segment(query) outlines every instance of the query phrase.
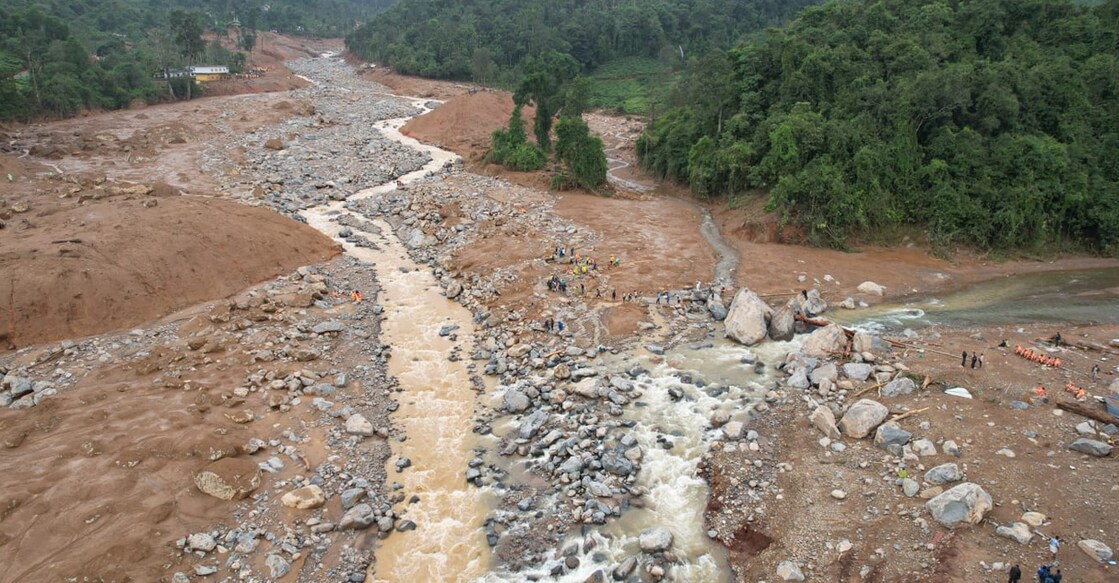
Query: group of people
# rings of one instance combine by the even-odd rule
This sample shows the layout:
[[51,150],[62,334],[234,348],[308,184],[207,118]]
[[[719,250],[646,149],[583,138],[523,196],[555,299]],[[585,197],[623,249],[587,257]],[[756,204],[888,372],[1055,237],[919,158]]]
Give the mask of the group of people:
[[[972,369],[983,368],[985,357],[985,353],[980,353],[970,352],[970,366]],[[962,354],[961,367],[967,368],[969,359],[969,355],[967,351],[963,351]]]
[[[1036,572],[1038,583],[1061,583],[1063,576],[1060,569],[1055,567],[1055,565],[1041,565]],[[1016,563],[1008,572],[1009,578],[1007,583],[1018,583],[1021,581],[1022,573],[1020,566]]]
[[1022,357],[1045,366],[1057,367],[1061,367],[1061,359],[1058,357],[1051,357],[1047,355],[1039,353],[1035,353],[1034,351],[1016,344],[1015,349],[1015,353]]
[[544,320],[544,328],[546,332],[552,332],[554,331],[560,333],[564,332],[565,326],[562,320],[556,320],[550,317]]
[[547,284],[549,291],[566,293],[567,289],[567,283],[565,279],[562,279],[555,275],[553,275],[548,279]]

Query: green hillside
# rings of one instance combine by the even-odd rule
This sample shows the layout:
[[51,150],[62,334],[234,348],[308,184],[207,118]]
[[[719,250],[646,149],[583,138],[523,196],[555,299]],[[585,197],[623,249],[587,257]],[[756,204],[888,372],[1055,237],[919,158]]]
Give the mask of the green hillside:
[[886,232],[899,225],[925,226],[934,246],[961,242],[987,248],[1029,249],[1057,245],[1115,253],[1119,248],[1119,0],[1088,7],[1065,0],[990,0],[985,2],[904,0],[882,0],[866,2],[833,2],[804,10],[787,28],[705,60],[688,74],[675,99],[678,107],[657,118],[637,145],[644,166],[667,178],[689,184],[695,192],[709,196],[732,195],[754,189],[768,190],[770,208],[804,227],[818,243],[842,247],[850,236]]
[[[512,88],[519,82],[526,59],[544,57],[553,53],[571,56],[586,74],[616,64],[615,72],[592,78],[596,105],[608,104],[622,110],[641,110],[667,90],[674,68],[679,68],[686,60],[716,48],[728,49],[747,35],[788,20],[801,8],[819,0],[647,0],[640,2],[618,2],[610,0],[403,0],[346,37],[348,49],[361,58],[386,64],[403,73],[438,78],[465,80]],[[625,67],[637,67],[632,76],[617,76]]]

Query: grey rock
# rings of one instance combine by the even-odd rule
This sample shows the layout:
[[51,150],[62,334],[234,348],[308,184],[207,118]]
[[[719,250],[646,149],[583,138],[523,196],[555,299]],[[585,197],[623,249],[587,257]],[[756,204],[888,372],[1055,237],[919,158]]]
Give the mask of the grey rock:
[[356,530],[364,530],[373,524],[376,520],[373,509],[369,504],[363,503],[354,506],[345,512],[339,524],[339,528],[343,530],[351,529]]
[[996,535],[1016,541],[1020,544],[1024,545],[1029,543],[1033,535],[1028,525],[1021,522],[1015,522],[1008,526],[1000,526],[996,528]]
[[367,491],[363,488],[348,488],[350,489],[343,490],[340,496],[341,504],[343,509],[347,510],[351,508],[366,497]]
[[1078,542],[1078,547],[1087,555],[1097,561],[1103,563],[1110,561],[1113,556],[1112,549],[1105,544],[1097,540],[1091,539],[1085,539]]
[[335,333],[343,331],[345,328],[342,322],[332,320],[317,324],[311,330],[316,334]]
[[724,321],[728,314],[728,310],[719,298],[713,298],[707,302],[707,308],[713,319],[717,321]]
[[776,341],[791,341],[795,333],[795,316],[792,307],[787,304],[773,313],[769,325],[768,330],[770,338]]
[[911,433],[901,428],[897,423],[891,422],[880,425],[877,429],[874,442],[877,447],[884,449],[891,445],[902,446],[909,442],[912,436]]
[[33,392],[33,384],[31,380],[26,378],[9,375],[4,378],[3,384],[10,388],[12,399],[16,400],[23,396]]
[[838,376],[838,372],[836,366],[832,363],[828,363],[816,368],[810,373],[809,378],[814,385],[820,385],[824,380],[834,382]]
[[208,533],[195,533],[188,536],[187,543],[191,549],[207,552],[214,550],[216,547],[216,541],[212,535]]
[[946,463],[930,469],[925,473],[924,477],[925,481],[934,484],[945,484],[951,482],[959,481],[963,479],[963,474],[956,463]]
[[1080,438],[1070,444],[1069,449],[1079,452],[1098,457],[1105,457],[1109,455],[1113,449],[1111,445],[1100,441],[1084,438]]
[[505,410],[511,413],[519,413],[525,411],[531,406],[531,402],[528,396],[516,389],[509,389],[505,391],[503,398],[503,406]]
[[269,553],[265,559],[265,564],[269,569],[271,578],[274,580],[280,579],[290,572],[290,563],[277,553]]
[[844,375],[851,380],[864,381],[874,372],[874,367],[871,365],[863,363],[847,363],[843,365]]
[[950,529],[967,524],[978,524],[992,507],[992,498],[979,485],[965,482],[954,487],[930,499],[926,504],[926,508],[937,522]]
[[902,489],[905,496],[911,498],[916,496],[920,490],[920,486],[918,482],[910,478],[904,478],[902,481]]
[[613,569],[611,575],[614,581],[625,581],[633,572],[637,565],[637,558],[632,556],[624,560]]
[[664,528],[652,528],[642,531],[639,537],[639,544],[642,551],[651,554],[668,550],[672,546],[673,540],[673,536],[671,532]]
[[805,577],[800,568],[794,561],[782,561],[777,567],[776,573],[779,578],[784,581],[805,581]]
[[634,472],[635,468],[633,463],[625,457],[615,452],[611,452],[604,455],[601,460],[603,468],[612,474],[622,477],[628,476]]
[[518,435],[523,439],[528,439],[534,436],[547,421],[549,417],[549,413],[541,409],[538,409],[523,420],[518,429]]
[[882,387],[881,392],[882,396],[887,397],[894,397],[905,394],[910,394],[917,387],[913,380],[907,377],[903,377],[893,380]]
[[811,384],[805,369],[797,369],[789,378],[785,383],[790,387],[798,389],[805,389],[810,388]]

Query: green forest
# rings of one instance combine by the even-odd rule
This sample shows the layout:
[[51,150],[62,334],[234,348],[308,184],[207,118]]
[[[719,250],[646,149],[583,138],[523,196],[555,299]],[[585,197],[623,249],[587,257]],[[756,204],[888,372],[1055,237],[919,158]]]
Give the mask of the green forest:
[[640,163],[660,176],[687,184],[700,196],[734,196],[767,191],[769,209],[779,212],[782,220],[801,225],[814,243],[842,247],[853,237],[869,238],[907,226],[925,227],[935,249],[961,243],[988,249],[1074,248],[1119,253],[1119,0],[1078,4],[1065,0],[998,0],[974,1],[880,0],[863,2],[833,2],[804,10],[790,25],[727,51],[711,52],[693,66],[670,98],[677,106],[657,117],[637,143]]
[[[26,121],[41,116],[67,117],[89,108],[121,109],[138,100],[147,102],[198,95],[198,88],[179,78],[170,85],[154,78],[163,69],[203,63],[241,69],[254,47],[259,31],[274,30],[289,34],[338,37],[391,4],[395,0],[175,0],[160,2],[153,0],[6,0],[0,8],[0,120],[15,119]],[[201,39],[206,31],[224,35],[233,30],[238,52]]]
[[622,57],[639,57],[665,63],[678,62],[716,48],[728,49],[748,34],[789,20],[799,9],[817,0],[644,0],[640,2],[620,2],[616,0],[403,0],[347,36],[347,49],[364,59],[386,64],[403,73],[513,87],[520,81],[524,60],[556,53],[571,55],[586,73]]

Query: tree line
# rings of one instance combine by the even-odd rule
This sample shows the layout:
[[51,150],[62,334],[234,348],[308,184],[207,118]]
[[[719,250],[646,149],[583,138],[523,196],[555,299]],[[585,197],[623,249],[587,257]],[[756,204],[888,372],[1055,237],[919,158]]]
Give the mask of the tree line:
[[631,55],[680,59],[712,49],[731,47],[744,35],[787,20],[800,8],[817,0],[644,0],[640,2],[620,0],[402,0],[346,37],[347,49],[362,58],[388,65],[402,73],[515,87],[523,74],[522,67],[528,58],[544,58],[553,53],[568,55],[586,72],[614,59]]
[[[293,34],[340,36],[364,19],[391,4],[392,0],[173,0],[165,3],[142,0],[9,0],[0,7],[0,120],[29,120],[41,116],[67,117],[89,108],[118,109],[137,101],[152,103],[164,99],[190,98],[200,93],[189,77],[163,81],[156,78],[159,72],[195,64],[224,65],[237,73],[245,64],[256,45],[259,31],[270,30]],[[224,38],[234,32],[225,44],[236,47],[231,51],[216,39],[203,40],[207,31]]]
[[935,249],[962,242],[988,249],[1034,249],[1066,246],[1119,253],[1119,0],[1086,4],[1063,0],[878,0],[830,3],[804,10],[790,25],[727,51],[712,51],[694,64],[671,98],[677,106],[657,117],[636,144],[642,165],[661,176],[687,184],[703,196],[735,196],[758,190],[768,193],[768,206],[785,221],[801,225],[815,243],[842,247],[851,239],[910,225],[923,227]]

